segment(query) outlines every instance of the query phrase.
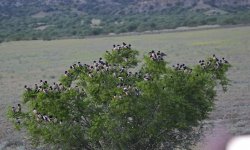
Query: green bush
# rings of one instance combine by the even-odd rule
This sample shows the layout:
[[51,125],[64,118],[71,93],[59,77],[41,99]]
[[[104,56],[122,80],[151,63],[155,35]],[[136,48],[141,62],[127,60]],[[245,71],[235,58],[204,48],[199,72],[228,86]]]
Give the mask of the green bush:
[[26,90],[23,94],[23,103],[28,106],[28,111],[22,111],[15,107],[9,109],[8,116],[14,123],[18,129],[24,128],[30,133],[32,141],[37,144],[39,143],[54,144],[57,148],[66,149],[159,149],[164,147],[166,149],[172,149],[176,148],[187,149],[198,140],[201,134],[202,121],[208,117],[208,113],[212,111],[216,94],[215,85],[221,84],[225,92],[229,81],[225,75],[231,65],[225,59],[219,60],[214,56],[205,61],[201,60],[199,64],[191,68],[183,64],[178,64],[172,67],[164,60],[165,54],[160,52],[151,52],[147,55],[145,55],[142,64],[138,65],[138,51],[131,49],[129,45],[122,47],[117,46],[111,51],[106,51],[105,56],[106,62],[101,58],[89,65],[80,63],[74,64],[67,70],[58,83],[50,84],[46,81],[41,81],[32,88],[25,86]]

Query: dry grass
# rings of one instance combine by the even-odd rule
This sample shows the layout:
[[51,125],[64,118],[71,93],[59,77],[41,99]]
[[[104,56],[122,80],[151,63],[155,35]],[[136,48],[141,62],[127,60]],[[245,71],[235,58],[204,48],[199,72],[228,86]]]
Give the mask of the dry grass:
[[[233,67],[228,74],[232,81],[232,85],[229,89],[228,93],[219,92],[217,98],[215,109],[211,114],[211,118],[209,121],[218,124],[222,124],[228,132],[236,135],[243,134],[250,134],[250,91],[249,93],[250,85],[250,27],[241,27],[237,28],[217,29],[199,31],[170,33],[130,36],[102,38],[65,40],[45,41],[25,41],[4,43],[0,44],[0,128],[0,145],[5,142],[13,143],[13,141],[20,141],[26,146],[23,137],[25,134],[14,131],[12,126],[5,117],[7,106],[19,103],[24,84],[32,85],[41,79],[45,79],[51,81],[55,81],[64,71],[70,65],[78,61],[85,62],[89,62],[100,57],[105,51],[111,48],[114,43],[120,43],[124,41],[131,44],[136,49],[141,50],[141,54],[145,54],[152,49],[165,51],[168,55],[167,59],[172,64],[179,63],[186,63],[191,65],[198,62],[199,59],[212,55],[214,53],[219,56],[225,56],[231,63]],[[11,148],[16,146],[10,145]]]

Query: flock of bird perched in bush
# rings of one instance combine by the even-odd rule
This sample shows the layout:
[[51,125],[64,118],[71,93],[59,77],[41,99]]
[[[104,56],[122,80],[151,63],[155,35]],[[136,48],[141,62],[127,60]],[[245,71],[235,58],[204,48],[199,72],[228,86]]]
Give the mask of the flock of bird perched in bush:
[[[98,58],[100,59],[90,64],[83,64],[80,62],[71,65],[69,69],[64,72],[63,81],[71,80],[69,81],[76,79],[76,74],[78,75],[84,73],[89,79],[94,78],[100,73],[106,74],[112,74],[116,78],[118,82],[117,81],[116,87],[123,90],[123,93],[118,94],[114,93],[113,99],[120,99],[124,96],[134,95],[135,96],[139,96],[144,93],[138,88],[128,82],[127,78],[133,78],[141,80],[148,81],[152,80],[151,74],[148,72],[142,72],[140,71],[136,72],[128,71],[128,69],[120,64],[111,64],[107,62],[102,58]],[[40,79],[40,83],[34,85],[34,87],[30,87],[26,85],[24,86],[26,93],[30,93],[36,95],[39,93],[43,93],[49,95],[55,93],[59,93],[64,92],[69,90],[73,90],[78,91],[80,95],[81,93],[83,98],[87,95],[84,89],[80,89],[77,85],[61,83],[57,83],[55,82],[51,85],[46,81]],[[57,123],[62,124],[63,120],[52,114],[46,114],[46,112],[43,112],[35,107],[34,107],[32,111],[33,116],[37,122],[44,122]],[[228,62],[225,58],[219,59],[214,55],[207,60],[200,60],[199,63],[200,67],[205,70],[214,69],[218,69],[225,64],[228,64]],[[158,51],[153,50],[148,53],[148,56],[151,60],[156,62],[163,61],[167,54],[163,53],[164,52]],[[124,49],[129,50],[131,49],[131,44],[127,44],[123,42],[121,45],[113,45],[112,52],[106,51],[107,55],[117,50],[118,53],[123,51]],[[178,71],[182,71],[187,73],[192,74],[192,69],[184,64],[177,64],[172,66],[173,70]],[[21,104],[18,104],[17,107],[12,106],[13,117],[16,117],[16,123],[20,125],[21,121],[18,114],[22,113]],[[72,120],[74,123],[79,122],[84,118]],[[122,61],[128,61],[129,57],[125,57]]]
[[[159,141],[166,142],[165,140],[170,138],[173,141],[168,141],[173,147],[183,144],[183,138],[189,142],[195,139],[193,127],[197,127],[199,125],[198,121],[206,119],[208,114],[212,109],[213,104],[216,94],[215,86],[220,84],[225,92],[229,81],[225,74],[230,66],[229,62],[224,58],[219,58],[215,54],[204,60],[199,60],[198,65],[191,67],[185,64],[181,63],[170,66],[168,62],[163,59],[169,55],[161,51],[155,50],[150,51],[143,57],[144,61],[139,65],[138,52],[132,48],[131,44],[124,43],[120,44],[114,44],[112,48],[104,53],[104,57],[100,57],[90,63],[86,64],[79,62],[75,63],[65,70],[59,81],[51,83],[45,80],[41,80],[33,86],[24,85],[23,101],[28,107],[23,107],[20,103],[11,107],[8,112],[9,117],[13,121],[17,128],[24,127],[31,133],[32,138],[55,144],[72,146],[77,148],[84,147],[88,149],[103,148],[102,145],[96,145],[96,141],[101,141],[109,148],[123,143],[127,149],[150,148],[156,148]],[[111,141],[114,146],[109,146]],[[77,142],[78,146],[74,146]]]

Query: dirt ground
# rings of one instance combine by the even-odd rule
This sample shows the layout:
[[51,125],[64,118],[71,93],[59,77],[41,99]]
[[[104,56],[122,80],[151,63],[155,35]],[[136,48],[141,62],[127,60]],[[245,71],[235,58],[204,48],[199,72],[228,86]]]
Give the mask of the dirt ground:
[[[14,130],[12,124],[7,120],[6,115],[7,108],[20,102],[22,93],[24,89],[24,85],[32,85],[36,83],[41,79],[45,79],[51,82],[56,81],[70,65],[79,61],[84,62],[89,62],[94,59],[98,59],[106,50],[111,48],[113,44],[120,43],[124,41],[132,44],[134,48],[140,50],[141,54],[145,54],[152,49],[164,51],[168,54],[167,58],[171,65],[178,62],[192,65],[205,57],[210,56],[215,53],[219,57],[226,57],[233,66],[227,75],[232,81],[227,93],[223,93],[220,87],[218,87],[217,101],[215,105],[215,109],[210,115],[210,119],[206,122],[214,124],[214,129],[206,132],[205,142],[201,142],[193,149],[215,149],[216,143],[220,144],[234,135],[250,134],[250,54],[250,27],[239,27],[237,28],[215,29],[200,31],[194,31],[144,35],[140,35],[117,37],[108,37],[85,39],[46,41],[26,41],[3,43],[0,44],[0,150],[3,149],[32,149],[24,131],[19,132]],[[45,149],[43,146],[35,148],[38,149]]]

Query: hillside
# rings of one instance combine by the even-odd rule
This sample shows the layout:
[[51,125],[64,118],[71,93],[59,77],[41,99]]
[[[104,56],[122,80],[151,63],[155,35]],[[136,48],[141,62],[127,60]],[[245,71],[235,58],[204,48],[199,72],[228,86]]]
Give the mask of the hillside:
[[0,0],[0,41],[42,39],[48,40],[52,39],[70,37],[79,37],[81,38],[87,35],[94,35],[114,33],[133,32],[138,32],[150,30],[155,30],[171,28],[175,28],[181,26],[193,26],[211,24],[244,24],[250,22],[250,0],[10,0]]
[[162,10],[167,9],[178,6],[184,8],[188,8],[193,7],[202,3],[214,7],[220,7],[218,8],[227,7],[246,7],[250,5],[250,0],[14,0],[10,1],[6,0],[2,0],[0,3],[1,10],[1,16],[5,15],[16,16],[23,15],[23,14],[13,13],[14,12],[23,10],[23,13],[25,8],[29,8],[25,11],[28,13],[24,15],[34,14],[41,11],[49,12],[66,11],[66,10],[71,11],[77,11],[90,14],[114,14],[124,13],[126,14],[142,12],[142,13]]

